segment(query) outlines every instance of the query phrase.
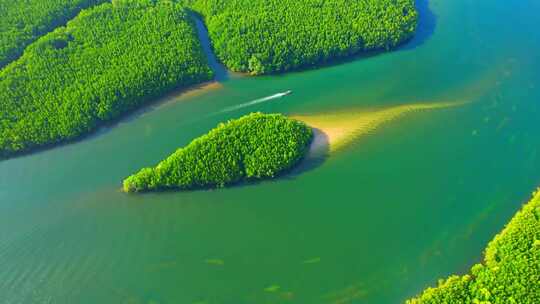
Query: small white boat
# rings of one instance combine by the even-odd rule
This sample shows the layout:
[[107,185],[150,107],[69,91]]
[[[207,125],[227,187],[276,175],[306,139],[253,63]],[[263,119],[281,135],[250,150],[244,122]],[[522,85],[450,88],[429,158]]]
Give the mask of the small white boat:
[[288,90],[282,93],[283,95],[284,96],[292,94],[292,90]]

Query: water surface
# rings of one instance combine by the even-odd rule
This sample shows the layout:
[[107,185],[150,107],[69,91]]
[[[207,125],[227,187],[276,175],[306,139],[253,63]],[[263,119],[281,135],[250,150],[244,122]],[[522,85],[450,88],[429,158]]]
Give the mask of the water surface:
[[[85,140],[42,152],[0,162],[0,285],[3,303],[139,303],[226,304],[261,303],[400,303],[440,277],[463,272],[480,259],[483,247],[500,230],[540,182],[539,128],[540,64],[539,2],[530,0],[513,3],[501,0],[420,0],[421,24],[419,35],[398,51],[349,61],[320,69],[267,77],[220,77],[220,85],[193,93],[170,97]],[[129,195],[119,192],[122,179],[142,167],[152,165],[222,121],[254,111],[304,115],[363,108],[370,109],[410,103],[468,101],[464,106],[412,114],[388,123],[317,164],[278,180],[214,191]],[[240,108],[233,107],[290,89],[294,91],[292,95]]]

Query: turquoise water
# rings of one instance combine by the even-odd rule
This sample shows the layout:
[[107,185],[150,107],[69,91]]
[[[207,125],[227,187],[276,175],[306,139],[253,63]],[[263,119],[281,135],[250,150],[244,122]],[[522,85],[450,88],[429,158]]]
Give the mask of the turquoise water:
[[[540,134],[538,125],[540,92],[540,21],[536,16],[540,3],[532,0],[513,4],[500,0],[419,1],[422,21],[419,36],[395,52],[352,60],[320,69],[275,76],[251,78],[232,75],[222,78],[219,87],[169,97],[88,138],[72,144],[0,162],[0,287],[3,303],[165,303],[208,304],[247,303],[399,303],[450,273],[462,273],[479,260],[486,244],[540,184]],[[221,121],[254,111],[311,114],[423,102],[446,102],[450,101],[469,102],[460,107],[413,113],[385,125],[317,164],[304,163],[299,171],[277,180],[219,190],[137,195],[121,194],[121,179],[145,166],[150,166]],[[290,89],[295,94],[226,113],[222,110]]]

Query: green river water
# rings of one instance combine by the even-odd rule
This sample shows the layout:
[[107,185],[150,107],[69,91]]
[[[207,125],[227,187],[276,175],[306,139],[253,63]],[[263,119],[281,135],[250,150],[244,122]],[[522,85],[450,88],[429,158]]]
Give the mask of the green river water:
[[[395,52],[355,59],[319,69],[267,77],[220,76],[221,87],[166,98],[91,136],[78,142],[0,162],[0,303],[177,303],[181,304],[358,303],[400,303],[448,274],[466,272],[471,265],[481,260],[483,248],[521,206],[540,183],[540,22],[538,1],[470,0],[419,0],[421,19],[418,36]],[[280,179],[214,191],[128,195],[120,192],[122,179],[142,167],[153,165],[176,149],[222,121],[254,111],[311,114],[421,102],[441,102],[466,101],[464,106],[412,113],[384,125],[321,161],[307,160],[300,169]],[[291,95],[231,111],[222,110],[290,89],[295,92]]]

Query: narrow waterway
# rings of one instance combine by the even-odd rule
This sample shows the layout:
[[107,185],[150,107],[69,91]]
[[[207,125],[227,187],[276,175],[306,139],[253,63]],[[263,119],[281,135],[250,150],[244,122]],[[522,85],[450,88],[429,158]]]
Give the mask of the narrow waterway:
[[[395,52],[353,60],[315,70],[265,77],[233,77],[214,58],[210,60],[218,78],[214,84],[169,97],[100,134],[68,145],[0,162],[0,303],[185,303],[189,304],[358,303],[382,304],[399,303],[450,273],[462,273],[479,260],[487,241],[503,226],[540,183],[540,134],[538,125],[540,93],[540,21],[536,16],[540,3],[530,0],[513,3],[501,0],[420,0],[421,24],[418,36]],[[339,124],[356,127],[355,113],[372,113],[421,104],[455,104],[459,106],[412,112],[386,122],[321,158],[280,179],[257,184],[210,191],[130,195],[120,192],[121,180],[142,167],[152,165],[222,121],[255,111],[276,112],[314,119],[330,113],[345,113]],[[294,94],[264,102],[243,105],[290,89]],[[207,53],[211,53],[210,44],[202,39]],[[205,29],[199,22],[199,33],[204,37]]]
[[215,76],[215,80],[221,82],[227,80],[229,77],[229,73],[224,65],[220,63],[213,51],[207,29],[205,25],[200,16],[195,15],[195,13],[192,13],[191,16],[195,23],[196,28],[203,50],[206,55],[210,66],[214,72]]

